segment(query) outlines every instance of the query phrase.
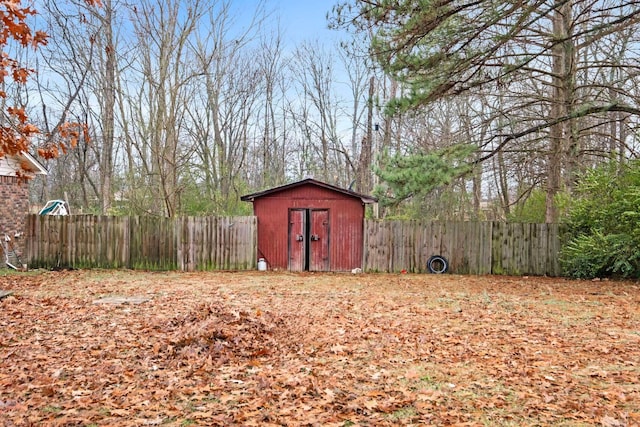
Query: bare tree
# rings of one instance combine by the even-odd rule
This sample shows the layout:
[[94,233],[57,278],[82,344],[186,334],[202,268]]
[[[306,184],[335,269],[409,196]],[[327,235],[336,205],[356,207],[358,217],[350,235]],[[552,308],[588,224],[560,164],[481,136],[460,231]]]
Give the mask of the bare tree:
[[337,95],[334,83],[336,80],[334,70],[335,64],[334,55],[316,43],[305,42],[296,48],[295,57],[291,64],[291,68],[296,85],[298,103],[291,103],[298,112],[294,117],[308,146],[313,150],[312,159],[308,159],[305,172],[325,181],[348,186],[351,177],[342,166],[344,159],[349,156],[347,149],[344,145],[338,127],[338,120],[341,109],[341,98]]
[[[84,49],[85,43],[78,47],[79,33],[64,27],[60,27],[60,23],[74,18],[69,10],[52,7],[47,15],[47,30],[55,35],[54,41],[41,50],[37,68],[39,72],[36,82],[36,88],[41,107],[37,113],[40,128],[43,132],[42,145],[46,144],[48,139],[54,137],[57,128],[67,120],[67,115],[80,114],[81,93],[84,89],[86,77],[90,71],[90,61],[93,56],[93,49]],[[63,192],[68,191],[77,199],[77,187],[71,188],[74,182],[80,182],[83,202],[87,200],[85,183],[90,177],[87,164],[95,165],[95,161],[88,160],[85,164],[74,163],[75,157],[66,153],[62,157],[48,162],[50,172],[47,185],[57,197],[62,197]],[[65,60],[58,50],[72,55],[72,61]],[[82,140],[79,145],[79,150],[88,151],[83,146],[86,141]],[[80,160],[87,157],[78,156]]]
[[[115,11],[122,5],[116,0],[106,0],[98,7],[82,1],[68,0],[63,2],[45,3],[43,9],[51,39],[47,48],[42,50],[42,65],[38,87],[42,108],[42,123],[47,135],[53,135],[69,114],[89,126],[89,138],[82,138],[72,154],[56,161],[61,168],[77,168],[77,176],[68,183],[62,180],[56,180],[57,185],[76,187],[80,185],[80,200],[84,207],[94,206],[98,211],[105,212],[109,211],[113,194],[112,184],[114,173],[115,140],[116,88],[119,71],[119,37],[125,36],[122,26],[122,15],[118,18]],[[69,25],[69,22],[83,22],[81,26]],[[50,119],[57,115],[57,120]]]
[[290,125],[287,121],[287,110],[283,108],[289,78],[286,74],[287,59],[284,53],[280,28],[268,35],[261,38],[256,57],[259,69],[260,89],[263,95],[260,100],[262,107],[256,111],[260,118],[261,125],[256,136],[260,142],[256,156],[261,159],[261,165],[254,165],[261,170],[258,187],[263,188],[282,184],[286,182],[286,164],[288,155],[287,144],[287,129]]
[[128,106],[128,127],[133,131],[126,134],[129,157],[133,163],[130,168],[140,167],[142,172],[136,181],[130,183],[129,198],[139,200],[146,210],[161,215],[174,216],[178,213],[181,189],[180,178],[189,156],[191,148],[186,137],[186,113],[189,101],[195,92],[193,82],[199,72],[193,64],[193,52],[191,46],[209,9],[208,2],[196,0],[186,4],[176,0],[146,0],[138,3],[132,10],[136,40],[136,58],[133,66],[137,72],[136,79],[131,79],[124,89],[130,95],[124,99]]
[[[249,28],[240,32],[233,32],[232,27],[233,18],[228,3],[219,3],[214,12],[208,15],[208,32],[200,34],[194,47],[198,89],[189,105],[189,131],[195,143],[194,147],[207,196],[213,203],[213,209],[220,212],[232,212],[238,209],[241,184],[251,144],[252,129],[260,127],[257,123],[259,92],[264,62],[255,61],[256,53],[250,46],[254,40],[262,18],[261,12],[257,11]],[[273,115],[269,114],[271,106],[266,106],[268,128],[266,135],[273,135],[271,128],[274,124]],[[277,48],[273,53],[276,57],[272,66],[277,67]]]

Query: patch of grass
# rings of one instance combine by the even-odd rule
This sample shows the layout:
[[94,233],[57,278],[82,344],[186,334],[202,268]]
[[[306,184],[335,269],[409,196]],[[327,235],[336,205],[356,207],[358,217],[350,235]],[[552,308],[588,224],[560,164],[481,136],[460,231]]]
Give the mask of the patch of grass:
[[[0,277],[21,276],[36,276],[42,274],[43,270],[33,269],[35,270],[19,271],[8,268],[0,268]],[[4,265],[4,261],[2,261],[2,265]]]
[[196,411],[196,406],[194,402],[190,401],[185,401],[183,407],[184,411],[191,413]]
[[435,300],[438,306],[451,306],[455,304],[457,304],[457,300],[453,298],[447,297],[440,297]]
[[202,400],[203,403],[221,403],[220,399],[217,397],[212,395],[204,398]]
[[551,298],[552,299],[547,299],[543,301],[543,304],[547,305],[560,307],[565,308],[569,307],[571,305],[568,301]]
[[516,310],[515,306],[513,302],[509,300],[501,300],[498,304],[499,308],[507,312],[512,312]]
[[410,418],[414,417],[419,414],[415,407],[411,406],[407,406],[396,410],[390,414],[387,415],[387,418],[392,421],[401,421]]
[[491,305],[492,301],[493,302],[490,294],[485,290],[482,293],[481,297],[483,302],[486,306]]
[[438,390],[442,387],[442,383],[438,381],[436,381],[433,377],[429,375],[425,375],[420,378],[420,385],[424,388],[429,388],[434,390]]
[[43,413],[44,412],[53,413],[60,413],[62,410],[62,408],[57,406],[52,405],[48,405],[42,408]]

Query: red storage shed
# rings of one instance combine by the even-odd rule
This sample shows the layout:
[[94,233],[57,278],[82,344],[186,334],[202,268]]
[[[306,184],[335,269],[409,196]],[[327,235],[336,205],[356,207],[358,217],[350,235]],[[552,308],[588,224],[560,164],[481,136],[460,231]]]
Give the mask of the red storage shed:
[[306,179],[301,181],[243,196],[240,200],[252,202],[258,225],[258,258],[264,258],[270,269],[287,269],[293,271],[347,271],[362,267],[363,235],[365,204],[377,202],[375,198],[360,194],[312,179]]

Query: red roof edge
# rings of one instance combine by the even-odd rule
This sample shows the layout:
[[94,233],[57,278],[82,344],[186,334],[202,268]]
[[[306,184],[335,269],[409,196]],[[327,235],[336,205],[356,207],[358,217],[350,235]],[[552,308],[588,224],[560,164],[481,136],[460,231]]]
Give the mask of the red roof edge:
[[303,180],[280,186],[254,193],[241,196],[241,201],[253,202],[257,198],[297,187],[303,185],[310,184],[344,194],[352,197],[361,199],[363,203],[368,204],[377,202],[377,198],[362,194],[326,183],[310,178],[308,178]]

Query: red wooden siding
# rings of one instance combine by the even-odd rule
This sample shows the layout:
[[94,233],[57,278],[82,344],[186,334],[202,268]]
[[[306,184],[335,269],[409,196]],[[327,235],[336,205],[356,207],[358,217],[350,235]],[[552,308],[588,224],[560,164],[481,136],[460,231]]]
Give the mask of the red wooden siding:
[[306,242],[305,238],[306,220],[305,210],[297,209],[289,210],[289,244],[288,248],[289,254],[289,270],[294,271],[305,271],[305,266]]
[[[290,269],[295,271],[304,270],[304,266],[300,267],[300,262],[305,262],[300,253],[306,250],[293,233],[304,234],[302,221],[308,209],[310,220],[309,233],[318,236],[318,240],[310,240],[308,269],[312,271],[348,271],[362,266],[364,204],[361,198],[309,183],[305,183],[297,186],[261,195],[253,200],[255,214],[258,218],[258,257],[265,258],[270,269]],[[290,259],[289,248],[294,248],[291,254],[295,259]],[[293,212],[300,212],[294,214],[295,220],[289,215]]]
[[329,210],[310,210],[311,225],[310,229],[309,268],[310,271],[330,271],[330,267],[329,244],[330,240],[329,225]]

